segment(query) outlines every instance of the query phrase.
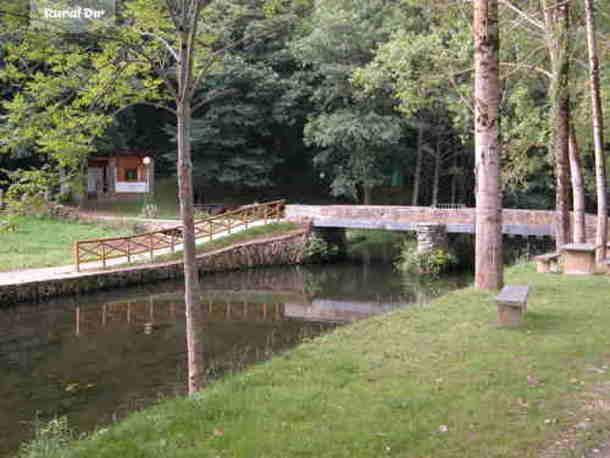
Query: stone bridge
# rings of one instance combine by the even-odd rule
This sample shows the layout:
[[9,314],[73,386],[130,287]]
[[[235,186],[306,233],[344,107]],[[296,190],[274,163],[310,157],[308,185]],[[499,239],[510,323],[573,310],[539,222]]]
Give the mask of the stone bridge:
[[[323,228],[346,228],[379,229],[395,231],[417,231],[417,224],[424,223],[445,224],[447,233],[475,233],[475,208],[467,208],[445,209],[426,207],[400,206],[328,205],[324,206],[304,205],[285,205],[285,218],[292,220],[299,220],[310,219],[314,227]],[[503,233],[512,236],[518,236],[555,237],[554,222],[556,211],[509,209],[503,209]],[[586,215],[586,231],[588,240],[594,240],[596,217],[592,215]]]

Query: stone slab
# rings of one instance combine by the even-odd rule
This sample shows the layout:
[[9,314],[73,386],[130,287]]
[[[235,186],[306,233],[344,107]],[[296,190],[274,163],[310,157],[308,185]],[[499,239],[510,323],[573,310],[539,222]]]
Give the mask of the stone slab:
[[507,285],[501,291],[495,298],[496,302],[508,305],[513,305],[522,306],[526,304],[529,293],[529,286]]

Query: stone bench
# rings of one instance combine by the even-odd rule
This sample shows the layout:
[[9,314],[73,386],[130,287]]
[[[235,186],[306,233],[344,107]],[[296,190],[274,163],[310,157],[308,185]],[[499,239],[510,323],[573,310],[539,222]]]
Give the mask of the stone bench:
[[537,272],[543,273],[556,272],[559,270],[559,260],[561,256],[559,252],[553,252],[534,257],[533,259],[536,263],[537,268]]
[[596,251],[597,247],[591,243],[572,243],[562,246],[564,260],[563,273],[569,275],[590,275],[596,273],[597,269],[596,256]]
[[527,301],[529,293],[529,286],[519,286],[507,285],[501,290],[500,294],[495,297],[498,311],[499,325],[501,327],[520,327],[522,323],[522,314],[527,311]]

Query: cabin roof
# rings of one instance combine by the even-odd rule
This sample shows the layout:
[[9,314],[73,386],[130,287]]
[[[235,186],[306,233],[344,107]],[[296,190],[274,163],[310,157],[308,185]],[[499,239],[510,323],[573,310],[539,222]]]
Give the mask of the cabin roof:
[[150,156],[154,158],[154,155],[150,152],[142,150],[126,149],[119,149],[107,154],[100,155],[94,154],[88,158],[89,161],[102,160],[107,160],[111,158],[122,157],[132,157],[134,156],[139,157]]

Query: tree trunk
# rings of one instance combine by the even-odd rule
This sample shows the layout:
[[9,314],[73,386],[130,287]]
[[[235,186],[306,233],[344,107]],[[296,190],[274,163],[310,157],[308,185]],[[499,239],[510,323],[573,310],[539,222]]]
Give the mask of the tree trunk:
[[552,149],[555,160],[556,190],[556,244],[558,251],[564,245],[570,242],[569,181],[569,149],[570,113],[569,90],[569,65],[570,61],[569,50],[569,2],[556,3],[550,7],[547,0],[543,0],[547,45],[549,49],[553,78],[551,87],[552,121]]
[[606,159],[603,149],[604,145],[603,138],[603,114],[601,102],[600,84],[599,61],[597,53],[596,32],[593,0],[585,0],[588,48],[590,68],[592,111],[592,124],[594,141],[596,172],[597,202],[596,253],[596,259],[598,263],[606,259],[608,222],[607,205]]
[[418,199],[421,176],[421,172],[423,155],[423,133],[424,129],[423,125],[418,125],[417,130],[416,162],[413,185],[412,206],[418,206]]
[[457,198],[457,178],[458,162],[458,158],[457,153],[454,157],[454,173],[452,174],[451,187],[451,204],[456,204]]
[[433,182],[432,205],[435,209],[438,205],[439,180],[440,175],[441,159],[440,147],[438,141],[437,143],[435,153],[435,161]]
[[88,165],[88,158],[84,158],[79,165],[80,173],[78,177],[76,178],[80,180],[80,185],[76,192],[80,193],[79,194],[78,203],[78,207],[79,211],[84,211],[87,203],[88,197],[88,172],[89,174]]
[[370,185],[363,184],[362,189],[363,187],[363,204],[366,205],[371,205],[372,199],[372,191],[373,187]]
[[499,106],[501,95],[498,58],[499,52],[498,0],[474,0],[475,76],[475,133],[476,217],[475,278],[475,287],[480,289],[497,290],[503,286],[502,217],[502,199],[500,170],[501,144],[499,140]]
[[[193,193],[191,147],[191,114],[192,93],[191,88],[193,77],[193,55],[194,37],[196,33],[196,22],[199,16],[199,10],[191,4],[189,8],[195,16],[187,18],[180,33],[178,69],[178,90],[176,100],[179,193],[181,215],[183,230],[183,252],[185,287],[186,335],[188,366],[188,391],[191,395],[201,389],[203,380],[204,363],[202,349],[203,319],[200,296],[199,276],[196,261],[196,251],[193,209]],[[185,2],[183,11],[187,11]],[[187,26],[186,21],[190,21]]]
[[585,208],[585,198],[579,148],[575,134],[574,126],[572,125],[570,129],[569,146],[571,176],[573,197],[574,209],[573,211],[574,215],[573,238],[575,243],[586,243]]
[[184,101],[177,108],[178,127],[177,131],[178,149],[178,171],[181,218],[183,227],[185,294],[186,326],[188,365],[188,390],[191,395],[201,388],[203,370],[204,366],[202,352],[202,325],[198,269],[196,263],[196,253],[193,208],[192,169],[190,135],[190,103]]

